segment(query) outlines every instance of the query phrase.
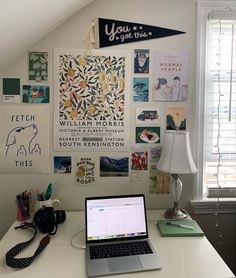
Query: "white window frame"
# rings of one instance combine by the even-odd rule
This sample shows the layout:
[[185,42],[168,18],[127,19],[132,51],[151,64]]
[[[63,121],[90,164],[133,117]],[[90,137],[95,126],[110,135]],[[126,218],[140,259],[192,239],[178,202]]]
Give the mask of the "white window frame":
[[[198,173],[195,177],[194,196],[194,200],[202,200],[206,199],[206,190],[205,192],[202,183],[204,172],[203,162],[204,156],[204,120],[205,108],[204,104],[205,96],[205,87],[206,53],[206,30],[208,15],[210,12],[219,10],[221,11],[228,7],[232,8],[232,11],[236,9],[236,1],[223,1],[211,0],[213,1],[198,0],[198,22],[197,29],[198,27],[197,38],[197,63],[196,90],[196,105],[197,105],[195,121],[195,125],[197,129],[197,134],[195,144],[196,164],[198,169]],[[212,204],[213,199],[209,202]]]

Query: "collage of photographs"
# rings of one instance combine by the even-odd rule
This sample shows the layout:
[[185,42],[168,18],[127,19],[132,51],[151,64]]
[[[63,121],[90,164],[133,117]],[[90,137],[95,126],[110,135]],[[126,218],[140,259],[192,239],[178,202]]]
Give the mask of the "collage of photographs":
[[[149,194],[165,194],[170,192],[170,176],[160,172],[155,167],[160,157],[162,144],[161,139],[165,130],[186,130],[186,103],[188,92],[188,53],[182,53],[159,51],[152,52],[148,49],[133,49],[132,63],[127,63],[127,57],[117,51],[113,55],[82,55],[79,50],[72,54],[67,50],[54,50],[54,96],[52,100],[48,83],[48,52],[28,52],[28,76],[30,84],[20,85],[20,79],[14,78],[3,78],[3,102],[10,103],[40,104],[33,114],[30,106],[4,108],[1,113],[6,120],[6,146],[5,155],[8,162],[1,166],[4,172],[50,173],[52,162],[54,174],[73,174],[77,185],[85,185],[94,184],[97,178],[114,177],[127,177],[133,182],[142,182],[144,172],[149,175]],[[50,116],[49,107],[50,102],[53,106],[54,110],[53,152],[57,153],[53,157],[53,162],[45,157],[50,157],[50,134],[47,120]],[[75,157],[71,155],[57,155],[59,151],[69,152],[102,152],[107,155],[96,157],[88,155]],[[127,136],[131,131],[130,122],[131,118],[134,123],[134,138]],[[11,143],[11,137],[17,133],[19,145]],[[108,155],[118,151],[129,155]],[[19,135],[19,121],[22,128],[22,139]],[[130,76],[130,67],[134,67]],[[41,130],[48,130],[44,135]],[[131,109],[135,113],[128,113]]]

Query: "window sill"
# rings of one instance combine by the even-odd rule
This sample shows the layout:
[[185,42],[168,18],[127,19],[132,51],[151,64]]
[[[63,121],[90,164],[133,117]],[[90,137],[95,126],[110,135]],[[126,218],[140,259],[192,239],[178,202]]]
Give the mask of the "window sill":
[[193,212],[196,214],[213,214],[217,212],[217,206],[219,203],[218,212],[221,213],[236,213],[236,198],[220,198],[218,204],[218,199],[216,198],[207,198],[209,199],[195,200],[191,200],[190,203],[193,209]]

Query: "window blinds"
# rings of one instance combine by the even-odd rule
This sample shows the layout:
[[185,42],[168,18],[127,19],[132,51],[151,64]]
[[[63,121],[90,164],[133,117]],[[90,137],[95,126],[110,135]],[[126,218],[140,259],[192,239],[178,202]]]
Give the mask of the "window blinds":
[[205,146],[204,157],[204,183],[209,188],[222,187],[226,188],[231,187],[236,187],[236,52],[236,13],[231,13],[226,20],[226,13],[217,14],[213,13],[209,15],[207,30],[207,48],[206,59],[207,63],[206,68],[205,114],[204,137]]

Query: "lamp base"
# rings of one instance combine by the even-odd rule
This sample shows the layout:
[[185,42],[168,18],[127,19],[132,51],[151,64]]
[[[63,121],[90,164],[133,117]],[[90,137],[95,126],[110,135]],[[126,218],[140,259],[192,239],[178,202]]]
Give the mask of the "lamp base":
[[175,207],[173,208],[167,209],[165,212],[165,218],[170,219],[180,220],[181,219],[187,218],[188,214],[187,213],[184,209],[180,209]]

